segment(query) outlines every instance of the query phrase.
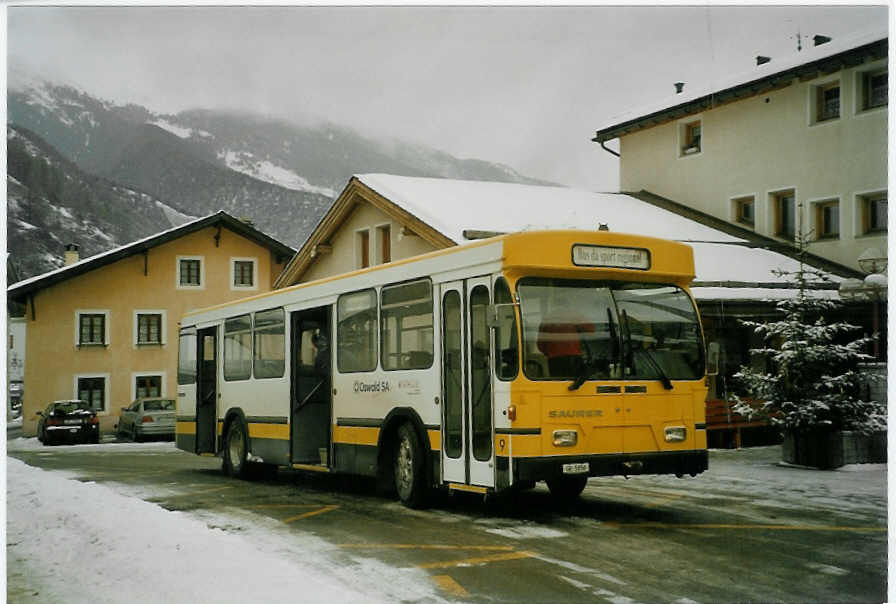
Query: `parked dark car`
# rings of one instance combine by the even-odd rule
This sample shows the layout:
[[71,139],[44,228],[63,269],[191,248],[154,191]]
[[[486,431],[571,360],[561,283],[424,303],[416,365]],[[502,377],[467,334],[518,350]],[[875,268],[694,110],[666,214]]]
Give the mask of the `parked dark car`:
[[154,398],[138,398],[127,407],[122,407],[120,416],[115,432],[120,436],[127,436],[136,442],[140,441],[148,437],[174,438],[175,432],[175,413],[176,407],[174,399]]
[[64,443],[99,443],[99,420],[94,409],[84,400],[63,400],[49,403],[45,409],[37,412],[38,418],[37,434],[40,441],[45,445]]

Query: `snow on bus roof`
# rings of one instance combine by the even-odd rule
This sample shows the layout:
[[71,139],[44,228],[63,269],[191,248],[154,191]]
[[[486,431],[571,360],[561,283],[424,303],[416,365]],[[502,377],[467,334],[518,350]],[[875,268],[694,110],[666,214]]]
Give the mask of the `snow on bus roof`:
[[[355,176],[367,186],[458,244],[466,243],[463,230],[507,232],[549,229],[575,229],[596,230],[600,223],[606,223],[611,231],[651,236],[688,242],[694,250],[696,281],[709,282],[782,283],[787,280],[773,271],[796,271],[799,261],[780,253],[746,246],[747,241],[628,195],[616,193],[598,193],[572,188],[373,174]],[[788,296],[787,290],[762,288],[714,288],[701,288],[709,299],[724,298],[727,289],[735,299],[772,299]],[[839,281],[838,277],[825,272],[834,282]]]

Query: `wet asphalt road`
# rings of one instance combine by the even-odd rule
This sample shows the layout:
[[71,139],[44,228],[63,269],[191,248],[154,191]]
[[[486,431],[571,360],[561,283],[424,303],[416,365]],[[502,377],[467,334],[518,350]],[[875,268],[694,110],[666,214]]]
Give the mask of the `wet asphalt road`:
[[226,530],[238,530],[255,519],[272,518],[283,522],[283,530],[311,533],[338,547],[347,556],[369,556],[399,567],[423,567],[442,595],[449,599],[483,602],[672,602],[678,604],[721,602],[883,602],[886,598],[887,556],[887,509],[886,468],[878,466],[831,472],[779,466],[780,447],[710,452],[710,470],[697,478],[647,477],[592,479],[579,501],[566,506],[555,503],[543,485],[509,497],[484,501],[477,495],[436,495],[428,510],[410,510],[377,493],[371,481],[282,470],[265,480],[248,483],[227,478],[220,471],[220,459],[193,456],[164,446],[147,448],[124,442],[92,451],[87,447],[47,447],[8,453],[30,464],[50,470],[64,470],[81,480],[123,485],[122,489],[169,509],[227,515]]

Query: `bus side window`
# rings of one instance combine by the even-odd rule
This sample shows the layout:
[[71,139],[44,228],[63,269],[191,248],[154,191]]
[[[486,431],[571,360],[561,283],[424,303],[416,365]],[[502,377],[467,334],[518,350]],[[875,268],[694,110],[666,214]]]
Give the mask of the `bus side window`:
[[337,302],[337,368],[342,373],[369,371],[375,370],[377,366],[377,297],[375,291],[371,289],[340,296]]
[[[516,318],[513,306],[497,306],[498,310],[499,323],[495,331],[496,352],[495,357],[495,375],[502,380],[512,380],[517,376],[519,367],[519,351]],[[502,276],[495,281],[494,298],[496,305],[511,305],[513,301],[508,284]]]

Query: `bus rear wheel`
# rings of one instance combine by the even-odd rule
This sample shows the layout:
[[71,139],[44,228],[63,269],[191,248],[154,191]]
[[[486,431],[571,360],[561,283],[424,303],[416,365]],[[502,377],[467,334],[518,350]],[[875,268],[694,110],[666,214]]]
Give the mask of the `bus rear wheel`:
[[395,486],[400,500],[405,506],[412,508],[421,508],[425,503],[427,488],[425,481],[424,454],[416,433],[410,424],[404,423],[399,428],[397,434],[397,440],[393,462]]
[[580,475],[578,476],[561,476],[547,480],[546,482],[552,496],[558,500],[566,502],[571,501],[578,497],[582,493],[587,483],[588,475]]

